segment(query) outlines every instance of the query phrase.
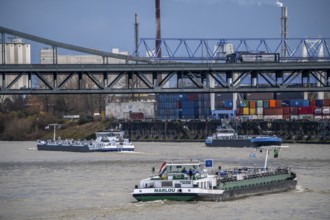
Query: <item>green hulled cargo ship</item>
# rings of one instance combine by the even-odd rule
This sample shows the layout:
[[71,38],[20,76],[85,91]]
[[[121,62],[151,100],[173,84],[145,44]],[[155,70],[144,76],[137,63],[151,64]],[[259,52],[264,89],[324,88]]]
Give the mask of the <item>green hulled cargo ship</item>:
[[135,199],[139,201],[166,200],[185,201],[220,201],[236,199],[243,197],[254,195],[280,192],[295,189],[297,182],[296,174],[289,168],[281,168],[271,169],[267,167],[267,157],[264,168],[251,168],[245,167],[228,170],[220,170],[217,172],[210,172],[206,169],[208,161],[203,162],[199,161],[164,162],[160,169],[159,174],[142,180],[135,188],[132,194]]

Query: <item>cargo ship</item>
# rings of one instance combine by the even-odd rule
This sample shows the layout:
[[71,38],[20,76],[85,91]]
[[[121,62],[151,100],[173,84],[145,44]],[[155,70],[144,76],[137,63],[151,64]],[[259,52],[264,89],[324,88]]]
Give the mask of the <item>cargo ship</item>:
[[212,160],[196,161],[164,162],[161,167],[159,173],[148,178],[141,180],[139,184],[135,186],[132,196],[138,201],[168,200],[181,201],[224,201],[237,199],[248,196],[287,191],[295,188],[297,183],[297,178],[295,173],[288,167],[282,168],[271,169],[267,167],[268,150],[272,148],[267,148],[265,164],[264,168],[252,168],[244,167],[227,170],[218,170],[218,172],[212,172],[207,169],[213,162]]
[[61,138],[55,139],[55,133],[53,140],[38,140],[37,145],[37,149],[41,151],[58,151],[81,152],[109,152],[113,151],[117,152],[126,151],[134,151],[135,147],[128,139],[124,138],[124,132],[120,131],[103,131],[101,132],[95,132],[96,138],[95,140],[68,140],[70,139],[61,140]]
[[274,136],[256,136],[242,135],[238,135],[236,131],[232,128],[224,127],[219,126],[216,130],[216,132],[212,136],[208,136],[205,140],[205,145],[209,147],[257,147],[275,145],[280,146],[282,143],[282,138],[281,138]]

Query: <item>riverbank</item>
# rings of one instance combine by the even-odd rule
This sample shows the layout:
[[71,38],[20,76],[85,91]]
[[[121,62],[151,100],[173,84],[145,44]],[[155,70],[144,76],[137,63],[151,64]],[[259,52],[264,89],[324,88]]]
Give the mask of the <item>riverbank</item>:
[[[117,129],[125,131],[126,137],[136,142],[204,142],[207,136],[211,135],[221,123],[221,121],[202,121],[198,120],[190,121],[115,121],[106,125],[99,121],[87,123],[81,125],[73,122],[63,124],[61,128],[56,130],[56,137],[63,139],[95,139],[95,131]],[[278,136],[282,138],[284,143],[308,143],[312,144],[325,143],[330,143],[330,121],[302,121],[296,120],[290,121],[280,120],[274,121],[252,120],[250,121],[241,121],[231,125],[236,129],[239,134],[252,135],[260,135],[265,133]],[[53,129],[42,131],[44,132],[37,139],[53,139]],[[36,140],[34,139],[27,139],[30,140]]]

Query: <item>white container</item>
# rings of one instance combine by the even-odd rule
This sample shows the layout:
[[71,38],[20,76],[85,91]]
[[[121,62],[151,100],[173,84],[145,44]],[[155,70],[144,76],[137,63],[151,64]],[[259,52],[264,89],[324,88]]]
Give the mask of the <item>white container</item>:
[[264,115],[264,119],[267,120],[268,120],[283,119],[283,115]]

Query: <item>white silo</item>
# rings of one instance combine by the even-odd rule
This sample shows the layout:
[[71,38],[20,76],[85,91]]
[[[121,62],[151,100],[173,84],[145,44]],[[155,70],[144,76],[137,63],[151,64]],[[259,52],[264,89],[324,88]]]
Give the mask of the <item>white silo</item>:
[[[2,52],[4,48],[4,51],[5,58],[4,60],[6,64],[31,64],[31,51],[30,44],[23,43],[22,39],[17,37],[12,37],[10,38],[11,42],[9,43],[1,44],[1,56],[0,63],[3,64]],[[23,76],[11,87],[14,89],[18,89],[24,87],[28,87],[28,78],[27,76]],[[9,79],[7,80],[11,80],[13,79]]]

